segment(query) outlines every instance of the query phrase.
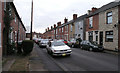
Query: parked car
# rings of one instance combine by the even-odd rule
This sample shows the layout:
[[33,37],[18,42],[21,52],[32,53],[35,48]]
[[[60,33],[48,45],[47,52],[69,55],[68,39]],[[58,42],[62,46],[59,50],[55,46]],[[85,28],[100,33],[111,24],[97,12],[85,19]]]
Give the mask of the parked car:
[[39,43],[39,46],[43,48],[44,47],[45,49],[49,41],[48,39],[41,39]]
[[75,48],[73,47],[78,48],[80,46],[79,41],[76,40],[78,39],[71,39],[68,44],[69,46]]
[[68,45],[68,41],[66,40],[59,40],[65,43],[67,45]]
[[95,42],[92,42],[85,40],[81,42],[81,49],[85,49],[91,51],[103,51],[104,50],[103,46],[100,45]]
[[47,48],[47,52],[53,56],[66,56],[66,55],[70,56],[72,52],[71,48],[67,46],[64,42],[57,40],[59,41],[52,41],[48,43]]

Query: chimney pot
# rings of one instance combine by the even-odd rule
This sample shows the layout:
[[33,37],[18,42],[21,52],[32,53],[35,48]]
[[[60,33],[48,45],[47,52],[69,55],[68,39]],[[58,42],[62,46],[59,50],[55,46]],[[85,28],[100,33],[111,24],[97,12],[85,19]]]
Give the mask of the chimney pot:
[[58,22],[57,25],[60,26],[61,26],[61,22]]
[[68,22],[68,18],[67,20],[65,16],[64,23],[67,23]]
[[73,14],[73,20],[77,19],[77,14]]
[[94,12],[98,9],[95,7],[94,7],[92,8],[92,12]]

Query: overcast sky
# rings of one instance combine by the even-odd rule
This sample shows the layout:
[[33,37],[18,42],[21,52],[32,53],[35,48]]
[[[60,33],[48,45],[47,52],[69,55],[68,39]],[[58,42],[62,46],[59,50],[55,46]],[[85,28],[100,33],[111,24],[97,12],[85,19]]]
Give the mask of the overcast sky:
[[[98,8],[104,5],[113,1],[115,0],[101,0],[103,1],[99,0],[33,0],[34,6],[34,17],[33,22],[34,20],[33,25],[33,31],[40,32],[40,33],[44,33],[46,28],[49,27],[54,26],[52,25],[57,24],[57,22],[61,21],[62,23],[64,22],[64,18],[67,17],[69,21],[70,20],[73,18],[73,14],[78,14],[78,16],[80,16],[87,13],[87,11],[91,9],[92,7],[96,7]],[[30,28],[31,14],[31,2],[32,0],[14,0],[14,3],[20,16],[21,17],[24,24],[27,29],[27,32],[30,32]]]

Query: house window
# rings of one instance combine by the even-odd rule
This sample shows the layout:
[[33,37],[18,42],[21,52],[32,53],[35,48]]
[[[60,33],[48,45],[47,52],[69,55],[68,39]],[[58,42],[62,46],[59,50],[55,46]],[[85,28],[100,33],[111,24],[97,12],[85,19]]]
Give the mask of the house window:
[[106,42],[113,42],[113,31],[106,31]]
[[16,14],[15,16],[15,23],[16,21]]
[[4,9],[6,12],[6,0],[4,0]]
[[93,26],[93,17],[90,17],[89,20],[89,28],[92,28]]
[[111,24],[112,22],[112,12],[108,12],[107,15],[107,24]]
[[56,30],[56,35],[57,33],[57,28]]
[[63,26],[62,28],[62,33],[63,31]]
[[72,24],[71,26],[71,33],[72,31]]

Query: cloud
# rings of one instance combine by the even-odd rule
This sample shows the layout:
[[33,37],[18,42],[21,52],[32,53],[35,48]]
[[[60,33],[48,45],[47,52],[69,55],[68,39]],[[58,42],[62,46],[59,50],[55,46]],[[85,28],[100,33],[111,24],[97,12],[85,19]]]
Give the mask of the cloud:
[[[33,0],[34,2],[34,16],[33,31],[44,33],[45,29],[48,27],[50,27],[57,23],[59,21],[61,21],[63,23],[64,18],[67,17],[69,21],[70,20],[72,19],[72,15],[75,13],[79,15],[78,16],[88,13],[86,12],[91,9],[93,7],[98,7],[98,8],[112,1],[115,1],[113,0],[102,0],[104,1],[96,0]],[[19,13],[22,18],[22,19],[25,24],[25,26],[30,26],[31,16],[31,0],[15,0],[14,2],[17,9]]]

